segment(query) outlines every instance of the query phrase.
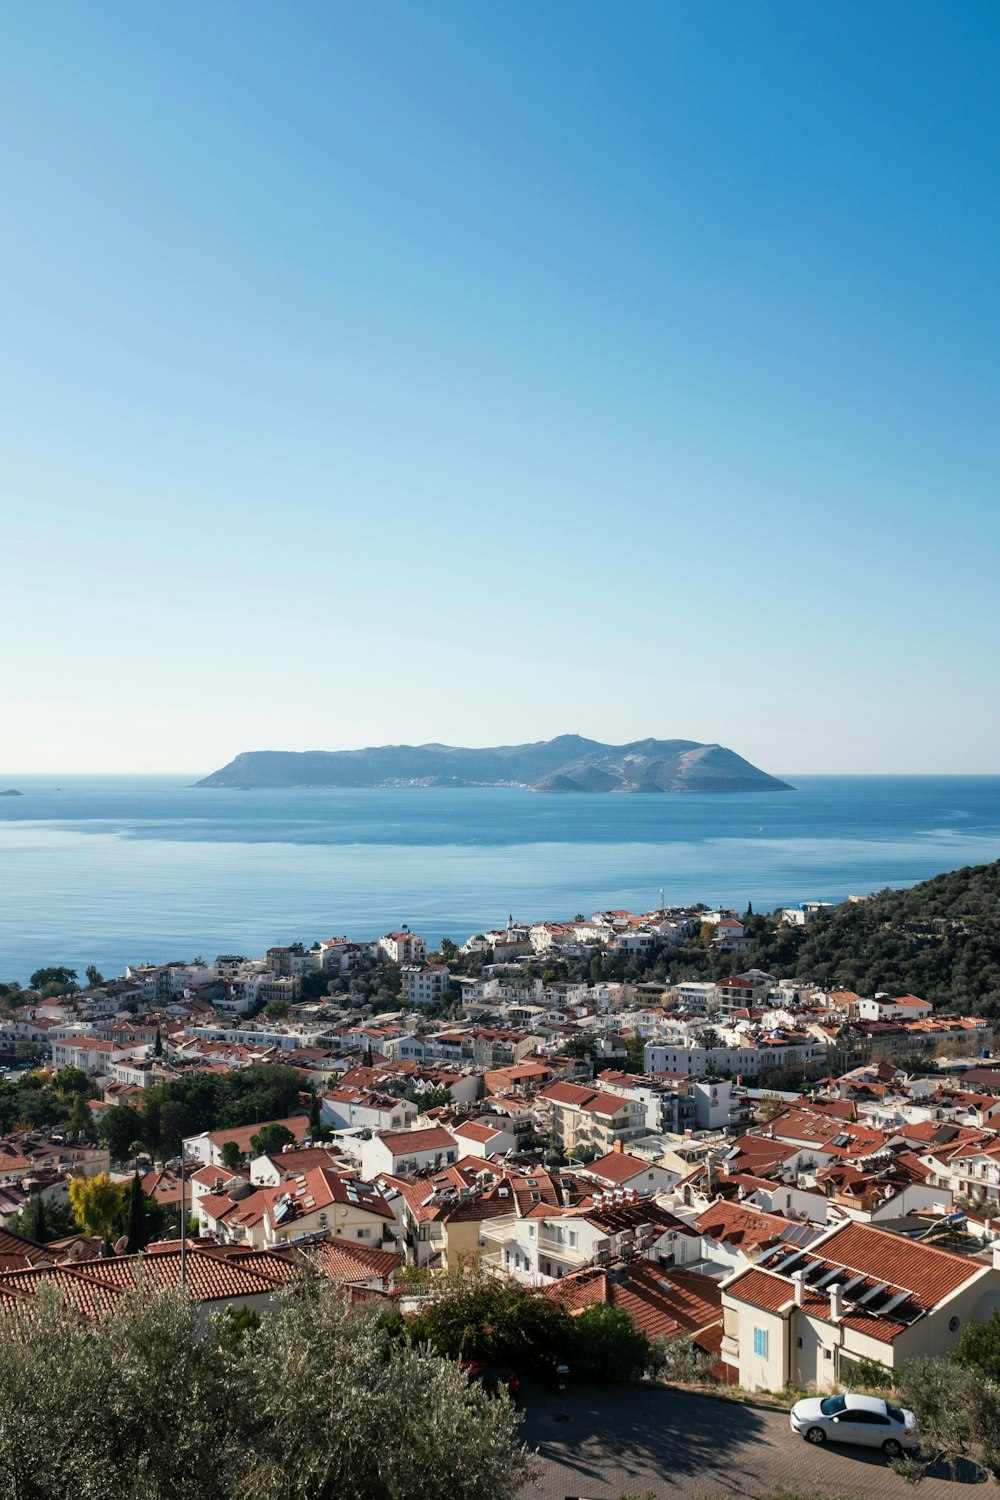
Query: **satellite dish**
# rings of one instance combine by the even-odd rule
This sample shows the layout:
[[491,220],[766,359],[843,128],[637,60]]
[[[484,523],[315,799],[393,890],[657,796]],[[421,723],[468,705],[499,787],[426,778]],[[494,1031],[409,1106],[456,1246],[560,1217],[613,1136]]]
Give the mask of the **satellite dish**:
[[128,1235],[122,1235],[115,1243],[113,1247],[113,1254],[116,1256],[124,1254],[128,1246]]

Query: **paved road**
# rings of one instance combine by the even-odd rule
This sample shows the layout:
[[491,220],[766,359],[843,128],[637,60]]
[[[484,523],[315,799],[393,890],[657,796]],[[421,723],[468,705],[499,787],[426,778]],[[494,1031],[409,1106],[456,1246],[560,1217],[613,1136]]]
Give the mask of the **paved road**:
[[573,1388],[563,1396],[527,1388],[522,1438],[537,1455],[537,1479],[523,1489],[522,1500],[619,1500],[622,1495],[656,1496],[656,1500],[729,1500],[765,1496],[781,1485],[843,1500],[966,1500],[986,1492],[972,1483],[932,1476],[914,1490],[889,1470],[880,1452],[828,1446],[817,1450],[790,1432],[787,1413],[656,1387],[610,1388]]

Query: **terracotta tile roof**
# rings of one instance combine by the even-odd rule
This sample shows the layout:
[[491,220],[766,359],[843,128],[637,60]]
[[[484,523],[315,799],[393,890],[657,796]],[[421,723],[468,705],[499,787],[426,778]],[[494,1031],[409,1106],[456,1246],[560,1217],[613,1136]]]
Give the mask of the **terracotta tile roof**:
[[722,1322],[722,1294],[718,1282],[697,1272],[661,1268],[644,1261],[633,1261],[627,1268],[625,1282],[620,1281],[603,1269],[590,1268],[555,1282],[545,1288],[545,1295],[562,1304],[571,1312],[599,1302],[621,1307],[630,1313],[637,1327],[651,1337],[691,1335]]
[[797,1153],[798,1148],[788,1143],[763,1136],[744,1135],[731,1142],[730,1151],[738,1151],[738,1156],[732,1156],[728,1164],[731,1172],[745,1171],[758,1176],[774,1172]]
[[88,1319],[97,1319],[114,1311],[120,1296],[119,1289],[95,1273],[81,1271],[62,1266],[36,1267],[26,1270],[3,1272],[0,1276],[0,1287],[33,1295],[43,1286],[54,1286],[68,1306]]
[[47,1248],[0,1227],[0,1263],[5,1263],[4,1269],[16,1269],[20,1267],[26,1267],[49,1258],[49,1252]]
[[339,1158],[337,1154],[331,1147],[301,1147],[287,1151],[277,1152],[267,1158],[284,1173],[300,1174],[316,1167],[334,1168]]
[[220,1148],[228,1141],[235,1142],[241,1152],[245,1154],[250,1151],[251,1138],[257,1135],[267,1125],[281,1125],[288,1129],[297,1140],[301,1140],[308,1132],[309,1124],[307,1115],[282,1118],[278,1120],[261,1122],[257,1124],[241,1127],[217,1130],[208,1134],[208,1139],[213,1147]]
[[577,1108],[585,1112],[603,1115],[612,1115],[629,1105],[630,1101],[623,1097],[609,1092],[561,1082],[552,1085],[542,1091],[540,1098],[557,1103]]
[[[186,1256],[187,1287],[191,1296],[202,1302],[228,1300],[239,1297],[269,1295],[283,1279],[267,1272],[258,1260],[239,1260],[199,1247],[189,1246]],[[102,1280],[123,1290],[136,1286],[141,1275],[143,1283],[157,1290],[177,1288],[180,1284],[180,1247],[161,1253],[116,1257],[101,1260],[95,1273]]]
[[835,1098],[817,1098],[808,1100],[808,1109],[812,1112],[819,1113],[826,1116],[834,1116],[846,1120],[851,1120],[855,1115],[855,1106],[850,1100]]
[[468,1121],[455,1127],[455,1133],[464,1137],[483,1144],[487,1143],[502,1131],[502,1125],[491,1127],[475,1121]]
[[455,1143],[450,1133],[441,1126],[409,1131],[381,1131],[378,1137],[394,1155],[403,1157],[412,1152],[435,1151],[454,1149]]
[[694,1222],[698,1233],[717,1242],[737,1246],[744,1250],[776,1243],[793,1222],[781,1216],[749,1209],[739,1204],[723,1202],[712,1203]]
[[814,1251],[832,1263],[840,1263],[857,1274],[862,1272],[877,1279],[889,1273],[894,1282],[910,1291],[918,1306],[928,1310],[984,1270],[984,1264],[937,1247],[911,1241],[869,1224],[851,1223],[837,1230]]
[[874,1154],[886,1147],[887,1138],[884,1132],[869,1125],[825,1118],[822,1112],[805,1107],[792,1106],[778,1114],[768,1127],[775,1139],[799,1143],[836,1156],[862,1156]]
[[626,1229],[634,1229],[643,1224],[651,1224],[658,1235],[670,1230],[690,1236],[695,1235],[690,1225],[649,1199],[634,1202],[601,1206],[583,1205],[571,1211],[582,1216],[590,1223],[609,1232],[616,1232]]
[[378,1278],[386,1283],[404,1261],[404,1254],[353,1243],[334,1237],[321,1242],[311,1254],[322,1271],[328,1278],[341,1284],[365,1283]]
[[649,1163],[624,1151],[610,1153],[591,1163],[587,1168],[588,1174],[599,1178],[603,1181],[618,1184],[626,1182],[643,1171],[649,1172]]
[[269,1277],[279,1284],[297,1278],[301,1273],[291,1253],[272,1250],[254,1250],[239,1246],[220,1246],[216,1250],[213,1246],[211,1253],[217,1255],[225,1254],[227,1258],[244,1265]]
[[790,1282],[763,1271],[750,1269],[724,1287],[726,1295],[748,1303],[764,1311],[776,1312],[794,1302],[794,1289]]
[[[803,1286],[803,1313],[832,1323],[829,1290],[835,1283],[848,1292],[843,1305],[842,1323],[879,1341],[891,1343],[897,1335],[967,1283],[988,1274],[987,1265],[930,1245],[914,1242],[868,1224],[847,1223],[808,1247],[797,1268],[807,1276],[818,1268],[824,1289]],[[794,1301],[794,1284],[788,1274],[776,1274],[765,1267],[744,1272],[725,1286],[726,1294],[773,1312]],[[881,1315],[878,1309],[885,1304],[890,1315]],[[776,1253],[784,1257],[787,1246]],[[829,1272],[838,1272],[831,1282]]]

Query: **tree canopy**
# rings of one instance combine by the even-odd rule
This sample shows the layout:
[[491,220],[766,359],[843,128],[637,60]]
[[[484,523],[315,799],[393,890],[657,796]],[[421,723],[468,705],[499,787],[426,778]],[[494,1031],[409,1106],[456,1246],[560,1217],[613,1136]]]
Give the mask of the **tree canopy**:
[[101,1173],[89,1178],[72,1177],[69,1184],[69,1196],[74,1216],[84,1232],[108,1241],[121,1215],[126,1196],[126,1184],[113,1181],[107,1173]]
[[264,1125],[261,1130],[250,1138],[250,1145],[253,1156],[273,1155],[281,1152],[284,1146],[295,1144],[296,1138],[292,1131],[279,1122],[272,1122]]
[[517,1441],[517,1414],[506,1400],[492,1400],[469,1383],[457,1364],[394,1338],[368,1310],[351,1312],[338,1289],[318,1279],[283,1289],[265,1319],[215,1317],[204,1334],[198,1307],[175,1294],[128,1293],[113,1316],[89,1327],[47,1291],[0,1319],[0,1464],[8,1500],[104,1500],[111,1494],[129,1500],[365,1500],[514,1500],[526,1477],[526,1456]]

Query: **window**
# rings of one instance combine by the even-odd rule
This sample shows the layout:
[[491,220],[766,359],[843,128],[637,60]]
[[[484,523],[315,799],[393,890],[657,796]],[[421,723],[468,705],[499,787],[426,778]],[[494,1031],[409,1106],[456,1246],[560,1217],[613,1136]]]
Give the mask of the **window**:
[[803,1340],[802,1336],[796,1336],[796,1349],[803,1349]]
[[759,1327],[754,1327],[754,1355],[766,1359],[768,1356],[768,1331]]
[[832,1360],[832,1348],[828,1347],[824,1347],[823,1356],[825,1360]]

